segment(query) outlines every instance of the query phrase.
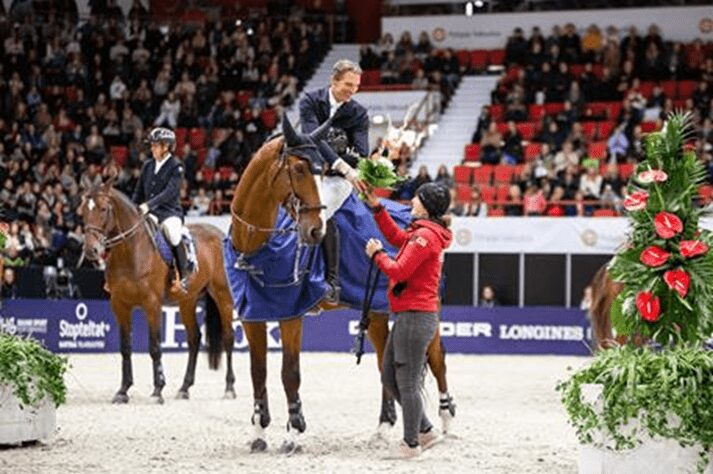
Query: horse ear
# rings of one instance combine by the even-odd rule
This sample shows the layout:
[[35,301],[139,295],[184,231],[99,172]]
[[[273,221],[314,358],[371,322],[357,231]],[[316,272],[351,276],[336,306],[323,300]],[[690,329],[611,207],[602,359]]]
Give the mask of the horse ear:
[[285,112],[283,115],[282,127],[285,140],[287,146],[295,146],[299,144],[299,138]]
[[334,115],[327,120],[327,121],[311,132],[310,137],[314,141],[318,141],[325,137],[331,126]]

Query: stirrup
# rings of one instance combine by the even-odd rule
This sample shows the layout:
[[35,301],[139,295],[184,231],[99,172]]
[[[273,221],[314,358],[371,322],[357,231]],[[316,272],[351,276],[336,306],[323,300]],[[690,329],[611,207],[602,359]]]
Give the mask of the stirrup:
[[329,288],[325,295],[324,300],[326,303],[335,305],[339,304],[340,300],[340,295],[341,289],[339,285],[335,285],[331,283],[327,282]]

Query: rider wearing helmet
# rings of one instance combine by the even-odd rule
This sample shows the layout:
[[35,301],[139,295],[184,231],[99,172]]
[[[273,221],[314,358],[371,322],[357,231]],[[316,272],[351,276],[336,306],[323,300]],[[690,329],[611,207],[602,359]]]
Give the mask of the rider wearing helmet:
[[181,244],[183,224],[183,212],[179,198],[184,169],[182,164],[173,153],[176,145],[176,137],[174,132],[168,128],[158,127],[150,131],[147,141],[150,146],[152,160],[146,160],[133,194],[133,200],[138,206],[143,215],[151,214],[159,223],[162,231],[171,246],[177,265],[180,278],[180,284],[183,290],[187,290],[188,260],[185,246]]

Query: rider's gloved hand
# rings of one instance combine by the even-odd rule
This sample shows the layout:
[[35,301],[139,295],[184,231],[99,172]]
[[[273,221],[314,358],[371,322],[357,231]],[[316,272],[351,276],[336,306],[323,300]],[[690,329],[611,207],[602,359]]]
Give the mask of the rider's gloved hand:
[[363,181],[359,179],[358,172],[342,159],[340,158],[335,160],[332,166],[335,170],[344,175],[347,180],[360,192],[365,192],[368,188],[367,184]]
[[139,209],[142,215],[147,215],[149,212],[149,208],[147,204],[146,203],[142,203],[139,207]]

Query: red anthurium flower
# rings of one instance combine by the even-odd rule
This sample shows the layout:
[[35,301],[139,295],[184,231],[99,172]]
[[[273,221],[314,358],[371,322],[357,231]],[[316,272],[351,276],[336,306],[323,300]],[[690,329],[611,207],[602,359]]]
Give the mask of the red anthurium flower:
[[663,278],[669,289],[674,290],[678,293],[681,298],[685,297],[688,291],[690,283],[690,275],[685,271],[681,269],[674,270],[665,271]]
[[644,264],[649,267],[657,267],[662,265],[668,261],[670,254],[660,247],[654,245],[645,249],[640,255],[640,261]]
[[654,322],[658,320],[660,315],[660,299],[651,292],[644,292],[639,293],[636,298],[636,306],[645,321]]
[[660,183],[666,181],[668,176],[664,171],[656,169],[644,171],[638,174],[638,180],[643,183],[648,184],[654,182]]
[[684,240],[680,242],[679,247],[681,255],[685,258],[692,258],[704,254],[708,251],[708,247],[706,243],[698,240]]
[[665,239],[672,238],[683,230],[683,225],[681,220],[677,215],[667,212],[659,212],[656,216],[654,222],[656,231],[659,236]]
[[646,208],[649,195],[646,191],[633,191],[624,201],[624,206],[627,210],[632,211],[637,211]]

